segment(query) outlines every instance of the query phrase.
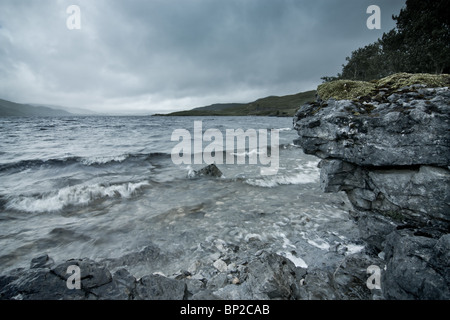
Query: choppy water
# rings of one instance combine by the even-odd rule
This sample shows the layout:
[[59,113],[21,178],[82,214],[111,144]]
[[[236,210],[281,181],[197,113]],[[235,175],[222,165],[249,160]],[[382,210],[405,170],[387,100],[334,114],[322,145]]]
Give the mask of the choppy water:
[[[291,143],[297,136],[292,127],[292,118],[251,117],[60,117],[56,118],[0,118],[0,273],[6,272],[12,268],[27,267],[33,257],[46,253],[57,261],[86,257],[96,260],[120,257],[129,253],[139,251],[150,243],[156,244],[174,258],[165,267],[165,274],[186,268],[195,259],[201,258],[197,250],[200,243],[219,241],[238,245],[251,239],[258,239],[269,249],[284,255],[300,266],[323,264],[326,253],[336,246],[345,247],[350,253],[361,249],[353,223],[349,219],[341,194],[323,194],[319,187],[318,159],[305,154]],[[261,164],[222,164],[217,166],[224,174],[223,178],[196,177],[191,174],[205,165],[174,165],[170,153],[178,142],[170,141],[174,129],[186,129],[193,133],[194,121],[202,120],[203,130],[210,128],[218,129],[225,134],[226,129],[279,129],[279,169],[276,175],[264,176],[260,173]],[[131,270],[137,277],[159,270],[146,270],[134,265]],[[237,153],[243,150],[224,150],[229,153]]]

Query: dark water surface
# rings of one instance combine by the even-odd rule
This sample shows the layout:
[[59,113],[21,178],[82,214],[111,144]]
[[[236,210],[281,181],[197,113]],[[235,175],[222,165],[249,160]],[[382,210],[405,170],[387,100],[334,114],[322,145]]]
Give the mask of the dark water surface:
[[[4,273],[13,268],[28,267],[32,257],[46,253],[57,261],[86,257],[96,260],[119,257],[137,251],[152,243],[164,249],[174,259],[161,270],[147,270],[138,264],[129,270],[137,277],[157,271],[167,274],[183,268],[203,257],[198,245],[204,242],[236,244],[258,239],[269,249],[286,256],[299,266],[323,264],[323,257],[335,246],[345,247],[349,254],[362,249],[353,224],[349,219],[341,194],[323,194],[319,187],[318,159],[305,154],[291,142],[298,136],[292,128],[292,118],[252,117],[60,117],[56,118],[0,118],[0,272]],[[170,140],[175,129],[186,129],[193,133],[194,121],[202,121],[203,131],[210,128],[218,129],[225,135],[227,129],[279,129],[279,171],[274,175],[261,175],[262,164],[219,164],[223,177],[196,177],[193,173],[207,164],[173,164],[170,151],[180,142]],[[224,146],[224,151],[233,154],[257,152],[261,150],[230,150]]]

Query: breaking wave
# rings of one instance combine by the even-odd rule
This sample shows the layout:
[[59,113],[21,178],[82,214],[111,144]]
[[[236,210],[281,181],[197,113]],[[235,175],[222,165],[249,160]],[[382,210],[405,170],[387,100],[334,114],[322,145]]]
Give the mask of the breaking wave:
[[5,208],[26,212],[36,212],[40,213],[47,212],[59,211],[68,206],[75,206],[86,205],[95,200],[107,198],[114,198],[119,197],[124,198],[128,198],[135,194],[139,189],[150,184],[144,180],[143,182],[132,183],[130,182],[121,184],[109,185],[102,184],[84,185],[80,185],[65,187],[57,191],[46,194],[28,196],[22,195],[9,199],[6,203]]
[[170,154],[164,153],[151,153],[147,154],[125,154],[110,156],[75,157],[69,157],[57,159],[52,159],[44,160],[40,159],[26,160],[4,164],[0,164],[0,173],[9,170],[22,170],[44,166],[49,167],[67,166],[74,164],[80,164],[86,166],[98,166],[115,164],[124,162],[130,160],[145,161],[153,158],[162,157],[170,158]]
[[319,178],[317,174],[309,173],[297,173],[297,174],[286,176],[268,176],[257,178],[246,179],[244,183],[255,186],[269,188],[276,187],[280,185],[293,185],[313,183],[317,183]]
[[267,176],[263,176],[255,178],[249,178],[244,180],[247,184],[259,187],[271,188],[276,187],[280,185],[295,185],[304,184],[315,183],[319,182],[319,170],[317,167],[317,161],[311,161],[299,166],[293,171],[289,171],[282,175]]

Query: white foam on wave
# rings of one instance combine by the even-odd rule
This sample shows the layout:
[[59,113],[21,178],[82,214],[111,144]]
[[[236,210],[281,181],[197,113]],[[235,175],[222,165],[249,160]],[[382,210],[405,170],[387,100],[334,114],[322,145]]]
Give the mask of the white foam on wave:
[[307,264],[302,258],[295,256],[290,252],[281,252],[281,255],[283,255],[288,259],[293,262],[296,267],[307,268],[308,268],[308,266]]
[[124,184],[110,185],[97,184],[89,185],[80,185],[65,187],[56,192],[45,195],[33,196],[20,196],[9,200],[6,206],[7,208],[26,212],[50,212],[62,210],[65,207],[71,205],[86,205],[97,199],[118,197],[127,198],[131,196],[139,189],[144,186],[149,184],[147,181],[134,183],[129,182]]
[[364,245],[350,244],[346,245],[347,248],[346,255],[354,254],[359,252],[363,250],[365,247]]
[[314,246],[322,250],[328,251],[330,248],[330,244],[326,242],[326,241],[322,239],[318,239],[314,240],[308,239],[307,241],[309,244]]
[[194,178],[196,175],[196,173],[194,169],[189,165],[186,168],[187,173],[187,177],[190,178]]
[[318,166],[317,168],[318,161],[311,161],[300,165],[295,168],[294,171],[290,170],[286,170],[283,174],[274,175],[270,176],[264,176],[256,178],[250,178],[245,180],[246,183],[251,185],[260,187],[271,188],[276,187],[280,185],[297,185],[302,184],[317,183],[319,182],[320,172]]
[[311,174],[311,173],[302,172],[295,174],[291,175],[287,175],[267,176],[259,178],[253,178],[245,180],[247,184],[260,187],[270,188],[275,187],[281,185],[293,185],[313,183],[317,183],[319,178],[316,173]]
[[121,162],[127,159],[129,155],[117,155],[115,156],[99,156],[93,157],[83,158],[80,162],[85,165],[105,164],[111,162]]
[[241,157],[244,156],[248,156],[256,154],[257,155],[261,155],[261,154],[265,155],[267,153],[264,150],[258,151],[258,149],[253,149],[249,151],[239,152],[235,152],[229,153],[232,155]]

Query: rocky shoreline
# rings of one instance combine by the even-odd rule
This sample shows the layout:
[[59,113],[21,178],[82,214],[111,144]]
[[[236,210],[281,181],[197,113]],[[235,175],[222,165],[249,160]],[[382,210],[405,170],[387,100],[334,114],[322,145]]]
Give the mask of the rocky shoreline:
[[[361,238],[368,243],[367,250],[370,255],[382,257],[384,264],[381,277],[382,297],[386,299],[450,299],[449,253],[450,249],[450,130],[450,92],[448,87],[429,88],[426,84],[419,83],[392,89],[393,85],[371,89],[369,94],[352,99],[338,100],[331,98],[325,101],[320,99],[315,103],[304,105],[297,113],[294,119],[294,125],[300,137],[296,142],[307,153],[321,157],[321,187],[324,192],[344,191],[352,205],[351,215],[359,227]],[[404,81],[409,75],[399,75]]]
[[[289,259],[264,249],[264,243],[257,239],[252,239],[242,247],[230,246],[219,240],[202,249],[211,252],[211,258],[206,261],[196,261],[185,270],[169,275],[156,272],[137,279],[128,272],[127,267],[133,264],[152,261],[164,261],[164,254],[157,246],[149,245],[140,252],[132,253],[118,259],[111,259],[98,262],[87,258],[70,260],[57,264],[47,255],[34,258],[31,262],[29,269],[18,269],[5,276],[0,277],[0,298],[4,300],[169,300],[261,300],[359,299],[372,299],[379,296],[379,290],[369,290],[366,285],[366,272],[367,264],[374,264],[382,262],[379,258],[369,256],[362,252],[343,257],[337,268],[299,268]],[[70,288],[73,283],[69,266],[78,266],[80,271],[80,288]]]
[[[370,91],[356,97],[334,98],[330,96],[302,106],[294,118],[294,126],[300,137],[295,141],[306,153],[320,157],[320,181],[323,192],[345,192],[348,199],[349,216],[356,222],[364,248],[351,253],[345,246],[333,245],[317,259],[317,264],[304,267],[295,262],[296,253],[292,252],[292,259],[270,251],[266,243],[257,237],[250,237],[237,245],[213,238],[198,244],[197,250],[206,258],[196,261],[175,273],[163,274],[164,266],[172,257],[162,248],[150,242],[143,250],[117,258],[95,261],[87,258],[56,262],[46,254],[32,259],[29,268],[16,269],[0,277],[0,299],[5,300],[104,300],[216,300],[265,300],[269,299],[296,300],[450,299],[450,236],[449,232],[450,212],[450,130],[450,93],[448,86],[430,88],[425,84],[410,84],[400,87],[384,82],[380,86],[370,85]],[[131,266],[144,264],[151,274],[137,278],[129,272]],[[67,271],[72,265],[80,269],[80,288],[71,288],[73,274]],[[220,169],[210,166],[195,173],[201,175],[221,176]],[[353,89],[354,83],[342,83],[341,91]],[[380,273],[371,274],[372,266]],[[371,276],[380,276],[372,282]]]

